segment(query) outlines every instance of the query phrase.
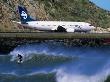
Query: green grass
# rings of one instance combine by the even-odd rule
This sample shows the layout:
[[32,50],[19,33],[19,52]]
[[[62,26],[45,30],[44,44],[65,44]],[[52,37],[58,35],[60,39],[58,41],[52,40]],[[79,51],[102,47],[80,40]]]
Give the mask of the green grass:
[[109,76],[105,82],[110,82],[110,76]]

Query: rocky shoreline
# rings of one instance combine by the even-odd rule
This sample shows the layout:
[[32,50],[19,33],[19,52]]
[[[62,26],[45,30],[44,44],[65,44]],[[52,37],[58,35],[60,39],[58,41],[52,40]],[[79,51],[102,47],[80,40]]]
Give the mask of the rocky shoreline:
[[58,44],[62,44],[68,46],[92,46],[90,47],[94,46],[92,47],[106,46],[110,45],[110,39],[93,39],[89,38],[81,39],[38,39],[32,38],[34,39],[30,38],[9,38],[11,39],[7,38],[0,38],[0,44],[1,48],[0,46],[0,52],[4,53],[8,53],[14,49],[16,47],[22,45],[30,44],[35,43],[47,43]]
[[110,28],[106,28],[96,27],[97,28],[91,31],[93,33],[110,33]]

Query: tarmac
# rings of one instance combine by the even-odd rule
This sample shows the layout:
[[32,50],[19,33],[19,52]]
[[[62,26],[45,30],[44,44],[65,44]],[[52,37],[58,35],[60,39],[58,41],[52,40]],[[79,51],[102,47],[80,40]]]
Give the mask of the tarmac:
[[98,38],[110,38],[110,33],[63,33],[59,32],[61,33],[46,32],[42,32],[42,33],[39,32],[35,33],[37,32],[29,33],[18,33],[12,32],[14,33],[0,33],[0,38],[28,38],[43,39],[78,39],[76,38],[81,39],[79,38],[83,39],[84,37],[84,39],[89,38],[95,38],[93,39]]

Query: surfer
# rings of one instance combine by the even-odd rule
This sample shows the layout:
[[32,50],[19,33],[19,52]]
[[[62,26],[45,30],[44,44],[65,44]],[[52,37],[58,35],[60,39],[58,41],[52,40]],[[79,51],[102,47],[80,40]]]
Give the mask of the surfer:
[[22,63],[23,58],[22,55],[18,54],[18,63]]

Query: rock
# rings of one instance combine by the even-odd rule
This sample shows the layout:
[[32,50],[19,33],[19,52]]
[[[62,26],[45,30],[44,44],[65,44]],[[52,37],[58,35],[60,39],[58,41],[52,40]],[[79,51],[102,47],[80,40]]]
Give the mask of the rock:
[[100,27],[96,27],[96,29],[92,30],[92,33],[106,33],[110,32],[110,28],[105,29]]
[[107,31],[110,32],[110,28],[107,28]]

